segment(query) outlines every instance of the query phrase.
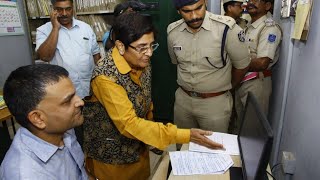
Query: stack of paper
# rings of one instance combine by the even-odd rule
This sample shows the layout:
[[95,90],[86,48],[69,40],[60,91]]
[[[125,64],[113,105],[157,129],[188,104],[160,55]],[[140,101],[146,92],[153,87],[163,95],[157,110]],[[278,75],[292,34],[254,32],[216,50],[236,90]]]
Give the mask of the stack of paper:
[[0,95],[0,109],[2,109],[6,107],[7,107],[4,100],[2,95]]
[[184,175],[207,174],[222,174],[226,172],[233,164],[233,162],[230,156],[231,155],[221,154],[216,154],[204,153],[185,151],[178,151],[174,152],[169,152],[170,159],[172,167],[172,171],[174,175]]
[[203,152],[212,153],[216,153],[234,155],[240,155],[237,139],[237,135],[222,133],[215,132],[210,136],[206,136],[211,140],[224,145],[225,150],[213,150],[197,144],[190,142],[189,147],[189,151]]

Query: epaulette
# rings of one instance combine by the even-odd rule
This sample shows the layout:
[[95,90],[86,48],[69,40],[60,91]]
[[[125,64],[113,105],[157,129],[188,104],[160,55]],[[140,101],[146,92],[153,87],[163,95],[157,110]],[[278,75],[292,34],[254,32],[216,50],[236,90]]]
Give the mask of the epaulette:
[[276,22],[270,17],[268,17],[264,22],[266,23],[264,24],[268,27],[277,25],[276,24]]
[[267,19],[263,22],[265,23],[265,27],[274,27],[274,26],[278,28],[280,30],[281,34],[281,39],[283,36],[283,34],[282,29],[279,24],[275,23],[277,22],[273,20],[272,15],[269,11],[267,14]]
[[167,30],[167,34],[172,31],[172,30],[176,28],[184,22],[184,21],[185,20],[181,19],[168,25]]
[[236,22],[234,19],[228,16],[225,16],[213,14],[209,14],[209,19],[220,22],[227,25],[231,29],[235,26]]

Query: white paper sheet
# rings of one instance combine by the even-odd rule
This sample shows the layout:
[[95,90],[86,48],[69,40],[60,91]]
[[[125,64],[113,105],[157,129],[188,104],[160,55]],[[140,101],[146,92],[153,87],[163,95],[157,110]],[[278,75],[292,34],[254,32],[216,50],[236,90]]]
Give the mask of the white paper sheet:
[[218,143],[223,144],[225,150],[213,150],[197,144],[190,142],[189,147],[189,151],[203,152],[212,153],[226,154],[233,155],[240,155],[239,150],[237,139],[237,135],[222,133],[215,132],[213,135],[207,137],[210,139]]
[[222,154],[216,154],[204,153],[185,151],[176,151],[174,152],[169,152],[170,159],[172,167],[172,173],[175,175],[184,175],[207,174],[222,174],[226,172],[234,163],[231,158],[230,155]]

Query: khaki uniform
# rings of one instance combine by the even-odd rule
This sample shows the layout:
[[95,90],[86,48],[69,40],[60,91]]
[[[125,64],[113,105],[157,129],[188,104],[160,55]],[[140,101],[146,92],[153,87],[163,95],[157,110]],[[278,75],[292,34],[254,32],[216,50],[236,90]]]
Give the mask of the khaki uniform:
[[[167,29],[168,37],[168,49],[172,62],[177,65],[177,82],[180,87],[175,93],[174,117],[175,123],[181,128],[199,128],[222,132],[227,132],[229,122],[233,103],[231,94],[228,92],[218,96],[207,98],[191,97],[180,88],[190,91],[200,93],[213,93],[227,91],[232,88],[231,81],[231,74],[232,66],[238,69],[246,68],[250,64],[248,50],[244,42],[244,33],[232,18],[223,16],[215,15],[207,11],[202,26],[198,32],[194,33],[188,29],[187,24],[182,19],[169,25]],[[230,28],[227,34],[224,52],[224,56],[226,60],[226,66],[223,67],[221,56],[221,45],[223,33],[226,26]]]
[[[272,60],[269,65],[268,70],[276,63],[279,57],[279,45],[282,38],[282,34],[281,29],[275,22],[272,18],[272,14],[267,14],[248,26],[246,30],[246,43],[250,51],[250,54],[252,58],[268,57]],[[269,100],[272,90],[271,76],[265,77],[263,73],[259,71],[259,78],[257,78],[243,82],[239,88],[236,92],[236,102],[235,102],[237,113],[238,115],[242,114],[245,103],[246,102],[247,94],[250,90],[254,94],[263,111],[267,115],[268,112]]]
[[240,18],[236,20],[237,25],[238,25],[243,29],[245,29],[247,26],[247,21],[245,19],[241,18]]

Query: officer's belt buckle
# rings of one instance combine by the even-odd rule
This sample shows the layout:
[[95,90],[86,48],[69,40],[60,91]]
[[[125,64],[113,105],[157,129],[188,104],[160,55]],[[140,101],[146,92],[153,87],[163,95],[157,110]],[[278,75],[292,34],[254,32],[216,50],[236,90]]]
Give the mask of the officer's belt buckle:
[[193,97],[200,97],[200,94],[196,92],[192,91],[190,91],[190,96]]

